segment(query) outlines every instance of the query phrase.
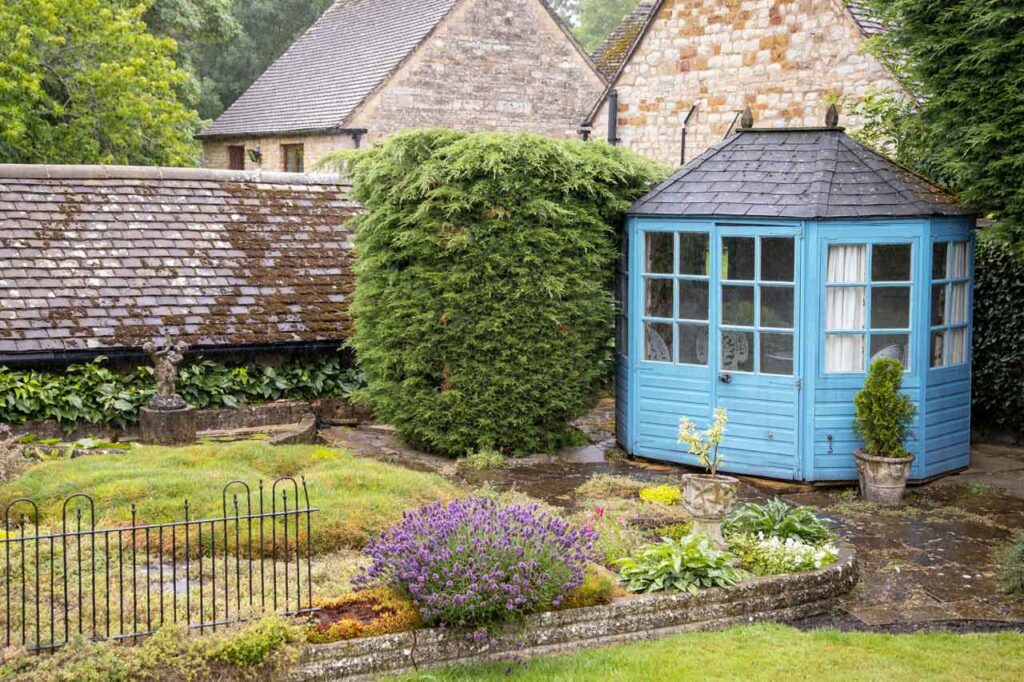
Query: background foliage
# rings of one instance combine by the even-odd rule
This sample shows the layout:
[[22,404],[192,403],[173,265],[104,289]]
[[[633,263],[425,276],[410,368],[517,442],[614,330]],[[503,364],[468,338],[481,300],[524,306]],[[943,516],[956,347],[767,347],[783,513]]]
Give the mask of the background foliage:
[[103,0],[5,0],[0,5],[0,162],[31,163],[90,163],[160,165],[190,165],[196,161],[198,148],[191,137],[199,122],[197,115],[178,100],[180,89],[188,82],[188,74],[175,64],[175,42],[150,35],[143,18],[144,3]]
[[588,51],[592,51],[598,47],[604,39],[616,29],[622,21],[638,4],[638,0],[579,0],[579,23],[575,30],[576,36]]
[[567,421],[581,412],[595,387],[609,369],[613,305],[610,289],[616,226],[631,201],[643,194],[660,173],[658,168],[630,152],[603,144],[553,140],[530,135],[470,134],[438,130],[401,133],[370,149],[349,157],[355,197],[368,211],[356,219],[358,260],[353,311],[357,324],[351,341],[369,385],[356,396],[372,406],[376,417],[396,427],[403,438],[423,448],[455,455],[492,447],[509,454],[552,450],[561,442]]
[[[60,374],[30,370],[20,371],[0,366],[0,423],[19,424],[28,421],[55,419],[68,431],[78,423],[105,424],[122,428],[128,424],[137,421],[139,408],[148,402],[155,390],[152,367],[145,366],[128,373],[118,373],[104,366],[103,359],[91,363],[73,365]],[[231,366],[204,359],[182,368],[177,383],[179,393],[194,407],[233,407],[243,403],[272,401],[282,399],[306,400],[346,395],[361,384],[360,375],[344,367],[340,358],[330,357],[315,363],[296,362],[277,367]]]
[[974,315],[974,359],[972,388],[974,419],[977,423],[1014,435],[1017,440],[1024,440],[1024,335],[1024,262],[1007,243],[992,238],[981,238],[978,243],[976,263],[976,285]]

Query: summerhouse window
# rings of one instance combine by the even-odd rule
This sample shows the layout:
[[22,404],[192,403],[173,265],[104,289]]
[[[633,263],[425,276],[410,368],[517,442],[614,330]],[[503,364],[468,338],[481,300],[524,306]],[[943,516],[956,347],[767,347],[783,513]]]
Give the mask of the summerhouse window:
[[649,361],[704,366],[708,364],[709,293],[710,282],[709,274],[709,234],[700,232],[649,232],[645,234],[644,255],[644,360]]
[[825,369],[828,373],[865,372],[871,361],[881,357],[890,357],[898,360],[910,370],[912,247],[910,243],[888,243],[883,244],[833,244],[828,251],[826,286],[826,320]]
[[938,368],[965,364],[968,358],[969,292],[970,282],[969,267],[970,249],[967,241],[954,242],[935,242],[933,246],[931,305],[931,367]]

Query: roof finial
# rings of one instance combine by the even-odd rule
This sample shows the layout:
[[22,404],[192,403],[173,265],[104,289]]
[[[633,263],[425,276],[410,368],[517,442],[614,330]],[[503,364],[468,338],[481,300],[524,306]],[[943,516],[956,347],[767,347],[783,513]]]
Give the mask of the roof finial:
[[744,129],[749,129],[753,127],[754,123],[753,113],[748,105],[743,112],[740,121],[740,127]]
[[826,113],[825,124],[827,128],[837,128],[839,123],[839,114],[835,103],[831,103]]

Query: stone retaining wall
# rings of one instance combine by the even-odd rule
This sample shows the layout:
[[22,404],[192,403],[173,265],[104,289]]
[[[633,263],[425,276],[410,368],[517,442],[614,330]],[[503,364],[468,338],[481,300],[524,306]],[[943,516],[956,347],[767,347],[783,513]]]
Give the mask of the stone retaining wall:
[[526,623],[489,650],[468,640],[464,635],[436,629],[429,629],[309,647],[292,679],[301,682],[341,679],[372,679],[382,675],[500,658],[513,653],[529,657],[569,652],[574,650],[651,639],[681,632],[708,630],[757,621],[787,621],[828,611],[835,598],[851,590],[857,580],[857,568],[853,551],[844,547],[836,564],[818,571],[749,580],[730,588],[705,590],[697,594],[658,594],[625,598],[608,605],[539,614],[527,618]]

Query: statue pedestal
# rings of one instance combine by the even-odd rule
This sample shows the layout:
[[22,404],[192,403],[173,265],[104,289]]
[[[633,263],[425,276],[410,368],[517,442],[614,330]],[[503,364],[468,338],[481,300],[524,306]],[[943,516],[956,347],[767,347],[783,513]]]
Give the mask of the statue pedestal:
[[149,445],[178,446],[191,445],[195,443],[197,431],[195,409],[191,407],[169,410],[161,410],[143,406],[140,410],[140,421],[141,443]]

